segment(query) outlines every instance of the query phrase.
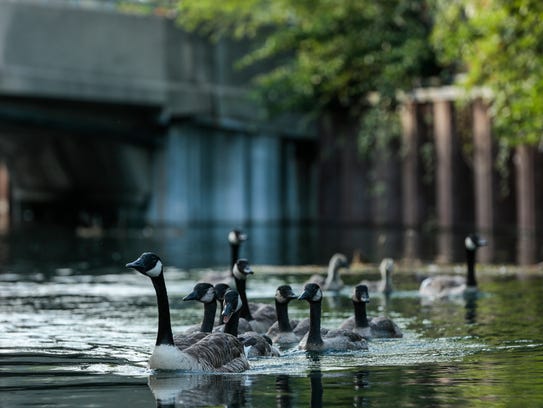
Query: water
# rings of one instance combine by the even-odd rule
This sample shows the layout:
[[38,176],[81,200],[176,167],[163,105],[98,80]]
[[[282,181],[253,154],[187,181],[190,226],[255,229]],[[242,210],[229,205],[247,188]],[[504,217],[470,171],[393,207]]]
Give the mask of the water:
[[[386,313],[403,329],[404,339],[372,340],[366,352],[312,355],[297,351],[286,351],[281,358],[251,360],[251,370],[242,374],[220,375],[151,372],[146,365],[156,334],[156,300],[150,280],[122,266],[145,250],[153,250],[162,254],[168,266],[166,276],[175,333],[201,320],[201,304],[180,301],[191,290],[194,281],[207,272],[222,270],[229,256],[225,241],[227,229],[212,230],[149,232],[115,234],[97,238],[77,239],[63,231],[36,232],[4,238],[0,245],[0,407],[38,406],[73,407],[108,407],[191,406],[286,407],[321,406],[390,407],[543,406],[543,279],[539,277],[520,279],[479,276],[483,296],[473,300],[427,304],[418,298],[416,290],[420,271],[414,270],[395,276],[396,291],[389,300],[374,295],[369,305],[369,316]],[[309,239],[304,250],[304,233],[272,230],[268,237],[279,240],[267,245],[257,245],[267,234],[253,240],[252,247],[243,249],[266,264],[299,256],[301,263],[324,263],[307,261],[315,251]],[[275,276],[271,268],[262,270],[249,282],[249,297],[270,303],[276,286],[287,280],[299,294],[305,277],[294,272]],[[334,326],[351,313],[348,287],[336,298],[328,296],[323,304],[323,326]],[[290,310],[291,318],[307,316],[307,304],[293,301]],[[298,245],[288,245],[293,236]],[[347,277],[353,284],[359,277]],[[205,236],[212,236],[206,246]]]

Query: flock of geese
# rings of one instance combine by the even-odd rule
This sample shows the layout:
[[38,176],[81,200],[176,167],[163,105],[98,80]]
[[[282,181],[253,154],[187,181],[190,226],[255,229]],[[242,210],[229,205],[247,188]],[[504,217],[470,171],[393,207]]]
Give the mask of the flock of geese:
[[[172,330],[168,297],[164,277],[164,264],[158,255],[147,251],[137,259],[125,265],[151,278],[155,290],[158,308],[158,327],[156,343],[149,361],[150,369],[216,372],[242,372],[250,368],[248,359],[263,356],[280,356],[280,349],[293,348],[309,351],[332,351],[367,350],[369,338],[395,338],[402,337],[401,329],[390,319],[385,317],[368,318],[366,310],[370,292],[391,293],[393,289],[391,277],[394,265],[393,259],[385,258],[379,266],[382,278],[379,282],[362,281],[354,287],[352,293],[353,315],[341,323],[336,329],[321,328],[321,319],[323,291],[338,291],[344,286],[338,271],[349,265],[346,256],[337,253],[330,259],[327,277],[313,275],[304,286],[301,295],[296,295],[290,285],[280,285],[275,292],[275,305],[248,302],[246,291],[247,276],[254,274],[247,260],[239,257],[240,244],[248,237],[239,230],[232,230],[228,237],[231,249],[231,267],[225,276],[207,277],[208,281],[197,283],[190,294],[184,297],[182,301],[197,301],[203,303],[204,315],[201,324],[191,327],[181,334],[173,335]],[[420,285],[419,294],[424,297],[434,299],[476,292],[477,286],[475,275],[475,251],[481,246],[486,245],[486,241],[474,233],[465,238],[467,273],[466,280],[459,276],[437,276],[426,278]],[[301,320],[290,320],[288,313],[289,302],[296,299],[306,301],[309,305],[309,317]],[[232,279],[235,283],[234,288],[224,282]],[[219,279],[215,284],[211,279]]]

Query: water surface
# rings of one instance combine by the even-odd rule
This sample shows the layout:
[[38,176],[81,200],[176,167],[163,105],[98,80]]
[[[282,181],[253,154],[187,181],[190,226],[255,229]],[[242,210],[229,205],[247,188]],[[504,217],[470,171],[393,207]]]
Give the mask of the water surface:
[[[200,321],[202,309],[198,303],[180,301],[205,272],[225,270],[229,250],[217,238],[206,263],[203,231],[195,234],[194,255],[187,244],[175,249],[181,237],[174,232],[158,237],[127,236],[123,238],[67,239],[59,233],[26,242],[5,241],[0,249],[3,261],[0,277],[0,406],[111,407],[188,406],[291,407],[320,406],[390,407],[543,406],[543,279],[480,278],[481,296],[476,299],[423,303],[416,292],[420,275],[417,270],[395,277],[396,292],[389,299],[373,295],[368,315],[389,314],[405,333],[402,339],[370,341],[368,352],[309,354],[295,350],[285,350],[281,358],[252,360],[250,370],[242,374],[222,375],[153,372],[146,367],[155,340],[157,319],[155,295],[149,279],[122,266],[147,249],[174,255],[165,272],[175,333]],[[250,298],[271,303],[276,286],[287,280],[299,294],[304,278],[293,269],[292,273],[279,275],[264,271],[257,273],[248,284]],[[323,326],[334,326],[351,314],[350,288],[346,288],[338,297],[327,296],[323,305]],[[306,303],[293,301],[290,310],[291,317],[306,317],[308,312]],[[263,264],[274,263],[270,256]],[[348,277],[352,284],[357,277]]]

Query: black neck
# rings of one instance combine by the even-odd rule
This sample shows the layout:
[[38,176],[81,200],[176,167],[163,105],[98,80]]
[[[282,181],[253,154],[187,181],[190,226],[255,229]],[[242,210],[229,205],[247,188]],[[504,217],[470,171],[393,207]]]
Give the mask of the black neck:
[[279,330],[281,332],[293,332],[292,328],[290,324],[288,313],[288,303],[279,302],[275,299],[275,305],[276,311]]
[[163,274],[162,273],[157,277],[152,278],[153,285],[155,289],[158,308],[158,328],[156,345],[174,345],[173,336],[171,326],[170,314],[168,298]]
[[240,246],[239,244],[230,244],[231,248],[231,255],[230,270],[233,277],[233,274],[232,269],[234,265],[239,258]]
[[253,320],[249,307],[246,292],[246,280],[235,278],[236,288],[239,294],[242,301],[242,306],[239,312],[239,315],[247,320]]
[[369,323],[367,317],[366,308],[366,304],[365,302],[361,302],[353,301],[354,312],[355,320],[355,327],[360,328],[365,328],[369,326]]
[[308,335],[307,344],[319,345],[323,344],[323,342],[320,331],[321,331],[321,302],[310,302],[310,326]]
[[224,333],[227,333],[237,337],[238,335],[239,317],[240,319],[239,312],[234,312],[228,321],[224,326]]
[[215,317],[216,313],[217,305],[215,299],[211,302],[204,304],[204,317],[202,322],[200,331],[209,333],[212,332]]
[[466,249],[467,272],[467,286],[475,287],[477,284],[475,276],[475,250],[470,250]]

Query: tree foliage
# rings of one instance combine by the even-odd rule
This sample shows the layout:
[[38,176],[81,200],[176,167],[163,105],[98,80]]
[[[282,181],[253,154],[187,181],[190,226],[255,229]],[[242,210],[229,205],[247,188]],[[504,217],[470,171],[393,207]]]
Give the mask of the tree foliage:
[[467,87],[481,86],[489,88],[492,92],[492,108],[495,129],[505,144],[512,145],[523,143],[534,144],[540,141],[543,134],[543,23],[543,2],[538,0],[436,0],[436,23],[432,38],[435,47],[442,61],[455,67],[457,71],[466,73],[463,82]]
[[245,66],[266,60],[268,69],[258,75],[255,80],[264,102],[275,111],[293,110],[316,113],[341,111],[356,115],[367,110],[370,105],[368,98],[371,94],[380,94],[380,106],[392,107],[398,90],[411,88],[436,72],[433,53],[428,40],[431,31],[432,21],[426,1],[417,0],[223,0],[219,2],[211,0],[179,1],[178,14],[180,23],[186,28],[217,37],[251,38],[255,46],[239,63]]

